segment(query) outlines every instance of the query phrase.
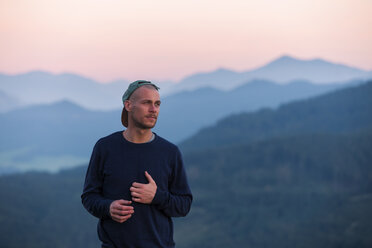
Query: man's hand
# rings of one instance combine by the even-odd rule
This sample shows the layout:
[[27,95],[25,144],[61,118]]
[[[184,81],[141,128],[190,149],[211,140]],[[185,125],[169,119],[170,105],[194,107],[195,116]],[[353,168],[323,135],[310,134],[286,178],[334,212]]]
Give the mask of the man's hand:
[[133,202],[121,199],[119,200],[117,200],[111,203],[110,208],[110,214],[113,220],[117,222],[122,223],[126,221],[131,217],[134,212],[134,207],[129,205]]
[[131,188],[130,189],[133,201],[146,204],[150,204],[152,201],[155,195],[157,188],[157,186],[155,182],[149,173],[146,170],[145,175],[149,183],[147,184],[143,184],[135,182],[133,183]]

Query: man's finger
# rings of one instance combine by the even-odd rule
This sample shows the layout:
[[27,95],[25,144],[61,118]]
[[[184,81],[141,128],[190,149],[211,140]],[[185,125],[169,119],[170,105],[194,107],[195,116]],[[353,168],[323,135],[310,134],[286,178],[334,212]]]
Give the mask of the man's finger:
[[138,197],[132,197],[132,200],[136,202],[142,203],[142,199]]
[[122,211],[114,210],[113,212],[112,210],[112,215],[118,217],[120,217],[130,215],[134,213],[134,211],[132,210]]
[[149,183],[155,183],[155,182],[151,176],[147,171],[145,171],[145,175]]
[[112,211],[114,213],[130,212],[132,212],[134,211],[134,208],[133,207],[130,207],[126,208],[122,209],[124,208],[113,208]]
[[144,184],[139,183],[135,182],[132,184],[132,187],[138,188],[142,188]]
[[125,211],[126,210],[132,210],[134,209],[133,206],[123,205],[116,205],[112,207],[114,208],[113,209]]
[[134,213],[134,211],[121,211],[116,215],[122,216],[126,216],[130,215]]
[[136,192],[131,192],[132,197],[139,197],[142,195],[140,193]]
[[132,186],[131,188],[130,186],[130,191],[133,192],[138,192],[138,193],[142,191],[142,188],[137,188]]
[[118,202],[118,203],[122,205],[129,205],[133,202],[127,200],[121,199],[116,201]]

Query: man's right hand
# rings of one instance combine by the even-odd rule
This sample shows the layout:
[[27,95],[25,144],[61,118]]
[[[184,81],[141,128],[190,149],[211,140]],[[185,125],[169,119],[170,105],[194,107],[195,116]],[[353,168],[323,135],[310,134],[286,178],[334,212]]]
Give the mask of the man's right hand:
[[110,214],[113,220],[117,222],[122,223],[126,221],[131,217],[134,212],[134,207],[129,205],[133,202],[121,199],[120,200],[116,200],[111,203],[110,208]]

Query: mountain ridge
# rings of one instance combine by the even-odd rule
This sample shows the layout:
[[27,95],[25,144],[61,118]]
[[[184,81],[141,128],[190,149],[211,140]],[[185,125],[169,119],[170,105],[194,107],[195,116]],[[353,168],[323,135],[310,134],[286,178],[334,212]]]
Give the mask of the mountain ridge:
[[[239,72],[223,68],[210,72],[196,73],[188,76],[177,82],[153,82],[160,86],[161,92],[164,96],[169,96],[173,94],[187,90],[193,90],[203,87],[212,87],[224,91],[234,89],[253,80],[267,80],[275,82],[279,84],[285,84],[295,81],[302,80],[309,81],[316,84],[323,83],[340,83],[356,79],[361,80],[372,78],[372,72],[341,64],[332,63],[325,60],[318,59],[312,60],[304,60],[298,59],[288,56],[282,56],[258,68],[243,71]],[[31,71],[31,72],[13,75],[0,74],[0,90],[10,96],[19,100],[23,105],[45,103],[67,99],[87,108],[101,110],[112,110],[121,106],[120,98],[130,82],[126,80],[116,80],[111,83],[100,83],[90,78],[72,73],[67,73],[55,74],[43,71]],[[10,104],[7,110],[13,109]]]
[[335,63],[329,62],[323,59],[308,59],[310,60],[299,59],[286,55],[285,55],[254,69],[241,71],[239,72],[222,68],[209,72],[197,73],[189,77],[184,78],[177,86],[178,90],[193,89],[197,86],[204,85],[213,86],[222,90],[230,90],[248,81],[255,80],[265,80],[274,81],[282,84],[297,80],[303,80],[310,81],[313,83],[335,83],[339,81],[346,81],[354,79],[367,79],[372,78],[372,71],[363,70],[356,67],[349,66],[339,63]]
[[[366,128],[372,128],[372,97],[372,80],[362,85],[341,89],[308,99],[295,101],[282,105],[276,110],[266,108],[256,112],[231,115],[218,121],[215,125],[206,127],[202,129],[197,133],[180,144],[186,150],[192,150],[223,145],[232,141],[240,143],[247,143],[274,136],[280,133],[322,133],[320,132],[340,133],[357,128],[361,129]],[[333,125],[331,128],[330,123]]]

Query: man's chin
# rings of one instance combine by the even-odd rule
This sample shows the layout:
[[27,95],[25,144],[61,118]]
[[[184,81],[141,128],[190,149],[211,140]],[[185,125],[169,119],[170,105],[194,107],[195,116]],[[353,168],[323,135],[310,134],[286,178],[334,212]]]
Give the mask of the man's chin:
[[141,129],[151,129],[155,127],[156,123],[156,121],[152,123],[136,123],[136,127],[140,128]]

